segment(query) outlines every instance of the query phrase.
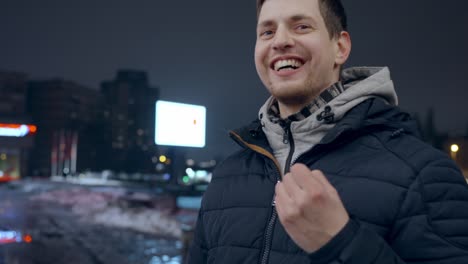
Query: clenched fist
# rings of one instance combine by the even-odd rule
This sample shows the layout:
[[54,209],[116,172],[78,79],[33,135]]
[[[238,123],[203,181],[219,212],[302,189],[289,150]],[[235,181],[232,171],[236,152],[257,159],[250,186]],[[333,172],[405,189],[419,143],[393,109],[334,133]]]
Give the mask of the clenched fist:
[[276,195],[275,199],[277,211],[280,221],[291,238],[298,246],[308,253],[315,252],[323,246],[339,233],[349,220],[349,216],[335,188],[330,184],[321,171],[315,170],[311,170],[303,164],[296,164],[291,167],[291,172],[285,175],[282,182],[278,182],[275,189]]

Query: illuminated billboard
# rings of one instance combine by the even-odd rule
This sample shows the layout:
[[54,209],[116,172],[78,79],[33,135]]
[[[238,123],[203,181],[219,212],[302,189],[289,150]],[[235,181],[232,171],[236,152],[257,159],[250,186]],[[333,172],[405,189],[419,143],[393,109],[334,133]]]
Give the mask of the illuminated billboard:
[[29,134],[33,134],[37,132],[37,127],[33,125],[19,124],[4,124],[0,123],[0,136],[9,137],[23,137]]
[[205,146],[206,120],[206,108],[203,106],[195,105],[164,101],[157,101],[156,104],[155,117],[155,143],[158,145],[196,147],[201,148]]

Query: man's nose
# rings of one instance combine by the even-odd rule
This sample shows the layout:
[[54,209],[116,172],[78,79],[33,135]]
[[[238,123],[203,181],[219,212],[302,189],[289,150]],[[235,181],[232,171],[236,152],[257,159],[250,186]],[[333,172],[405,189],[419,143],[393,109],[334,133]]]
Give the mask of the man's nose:
[[273,49],[278,50],[284,50],[290,48],[294,46],[294,41],[293,37],[289,31],[283,28],[278,28],[275,34],[274,39],[273,45]]

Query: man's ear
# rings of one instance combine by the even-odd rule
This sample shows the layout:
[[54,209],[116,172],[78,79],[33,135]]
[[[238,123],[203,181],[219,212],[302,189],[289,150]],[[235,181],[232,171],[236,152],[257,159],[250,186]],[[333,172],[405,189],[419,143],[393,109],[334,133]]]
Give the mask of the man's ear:
[[336,40],[336,51],[335,64],[340,66],[344,64],[347,60],[350,54],[352,45],[351,43],[351,39],[349,33],[345,31],[342,31],[339,36]]

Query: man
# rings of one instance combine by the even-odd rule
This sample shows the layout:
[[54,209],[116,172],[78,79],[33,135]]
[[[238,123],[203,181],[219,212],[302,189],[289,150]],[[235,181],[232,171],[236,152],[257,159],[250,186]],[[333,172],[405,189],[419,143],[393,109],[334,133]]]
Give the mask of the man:
[[468,188],[461,173],[447,156],[419,141],[413,121],[396,107],[397,99],[388,69],[359,67],[341,70],[351,51],[351,40],[347,28],[345,13],[340,0],[259,0],[255,63],[258,74],[271,96],[260,110],[258,119],[248,126],[232,132],[231,137],[243,148],[217,167],[209,187],[204,196],[189,263],[359,263],[468,263]]

